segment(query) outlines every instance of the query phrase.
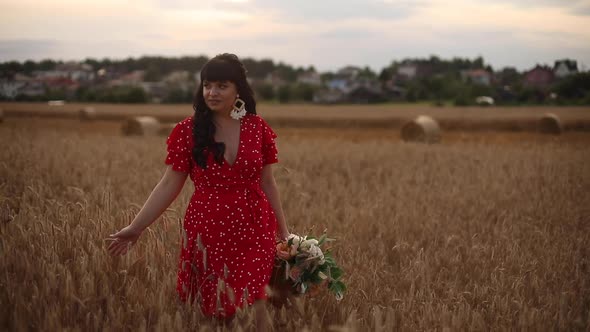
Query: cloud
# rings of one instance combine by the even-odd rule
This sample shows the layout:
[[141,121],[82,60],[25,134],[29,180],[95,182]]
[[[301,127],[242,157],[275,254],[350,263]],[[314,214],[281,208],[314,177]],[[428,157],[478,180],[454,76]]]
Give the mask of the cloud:
[[[539,8],[552,8],[557,9],[564,10],[570,13],[578,15],[590,15],[590,0],[519,0],[496,0],[495,3],[503,3],[511,5],[520,8],[524,9]],[[484,0],[476,0],[482,3],[488,3],[488,1]]]
[[590,16],[590,3],[586,2],[578,4],[575,8],[574,7],[571,11],[573,14],[585,16]]
[[289,1],[282,2],[270,0],[253,0],[251,4],[259,9],[270,10],[280,14],[280,19],[289,21],[298,20],[308,20],[315,21],[319,20],[332,21],[354,19],[376,19],[381,20],[402,19],[410,16],[414,14],[416,9],[429,3],[423,0],[411,1],[406,1],[400,0],[396,1],[354,0],[345,1],[333,0],[311,0]]
[[16,59],[41,59],[50,58],[60,51],[60,43],[54,40],[41,40],[27,39],[16,39],[12,40],[0,40],[0,60],[5,61]]

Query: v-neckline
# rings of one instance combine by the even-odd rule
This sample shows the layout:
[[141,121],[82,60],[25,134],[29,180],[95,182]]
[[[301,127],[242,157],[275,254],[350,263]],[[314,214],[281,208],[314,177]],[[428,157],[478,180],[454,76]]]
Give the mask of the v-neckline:
[[227,160],[225,156],[225,152],[223,155],[223,159],[226,165],[231,169],[235,166],[238,160],[240,155],[242,136],[242,131],[243,123],[242,118],[240,118],[239,123],[238,143],[237,151],[236,153],[236,157],[232,165]]

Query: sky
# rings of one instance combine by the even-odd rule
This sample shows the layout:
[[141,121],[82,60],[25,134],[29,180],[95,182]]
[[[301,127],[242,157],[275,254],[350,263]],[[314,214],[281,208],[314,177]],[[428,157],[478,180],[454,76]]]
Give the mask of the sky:
[[590,0],[345,0],[129,0],[125,1],[111,0],[90,1],[78,0],[0,0],[0,61],[33,59],[80,60],[87,58],[103,58],[120,59],[150,55],[168,56],[205,55],[210,57],[220,53],[231,52],[241,57],[266,58],[296,66],[312,66],[321,71],[335,70],[347,65],[368,66],[378,72],[393,61],[408,58],[423,58],[435,55],[445,59],[456,57],[472,59],[480,55],[495,69],[511,66],[523,70],[542,64],[552,65],[555,60],[565,58],[575,59],[583,70],[590,70]]

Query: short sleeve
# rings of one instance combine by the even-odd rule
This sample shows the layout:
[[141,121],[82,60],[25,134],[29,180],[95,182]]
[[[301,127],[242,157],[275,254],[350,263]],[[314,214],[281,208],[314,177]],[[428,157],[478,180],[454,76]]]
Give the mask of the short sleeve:
[[192,132],[190,123],[187,119],[178,123],[172,130],[166,142],[167,144],[167,156],[165,162],[166,165],[171,165],[173,170],[186,173],[189,173],[192,165],[192,155],[190,145]]
[[278,152],[275,140],[278,137],[268,124],[262,118],[262,147],[263,165],[272,164],[278,162]]

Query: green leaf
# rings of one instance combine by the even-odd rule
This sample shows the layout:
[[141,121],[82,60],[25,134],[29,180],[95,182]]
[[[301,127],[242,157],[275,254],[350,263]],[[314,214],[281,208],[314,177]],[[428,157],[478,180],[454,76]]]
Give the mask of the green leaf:
[[346,287],[343,282],[339,281],[333,281],[329,283],[329,287],[328,287],[331,292],[335,294],[339,293],[343,294],[346,290]]
[[325,260],[329,265],[333,266],[337,265],[334,259],[330,256],[328,256],[324,255]]
[[337,281],[340,283],[340,287],[341,287],[343,293],[347,291],[347,287],[346,286],[342,281]]
[[343,272],[340,268],[335,266],[330,269],[330,275],[332,279],[337,280],[342,276]]
[[318,283],[322,281],[323,279],[319,276],[319,272],[317,269],[318,272],[314,273],[309,276],[309,280],[313,283]]
[[319,246],[323,245],[323,244],[325,241],[327,237],[327,235],[325,234],[323,234],[318,241]]

